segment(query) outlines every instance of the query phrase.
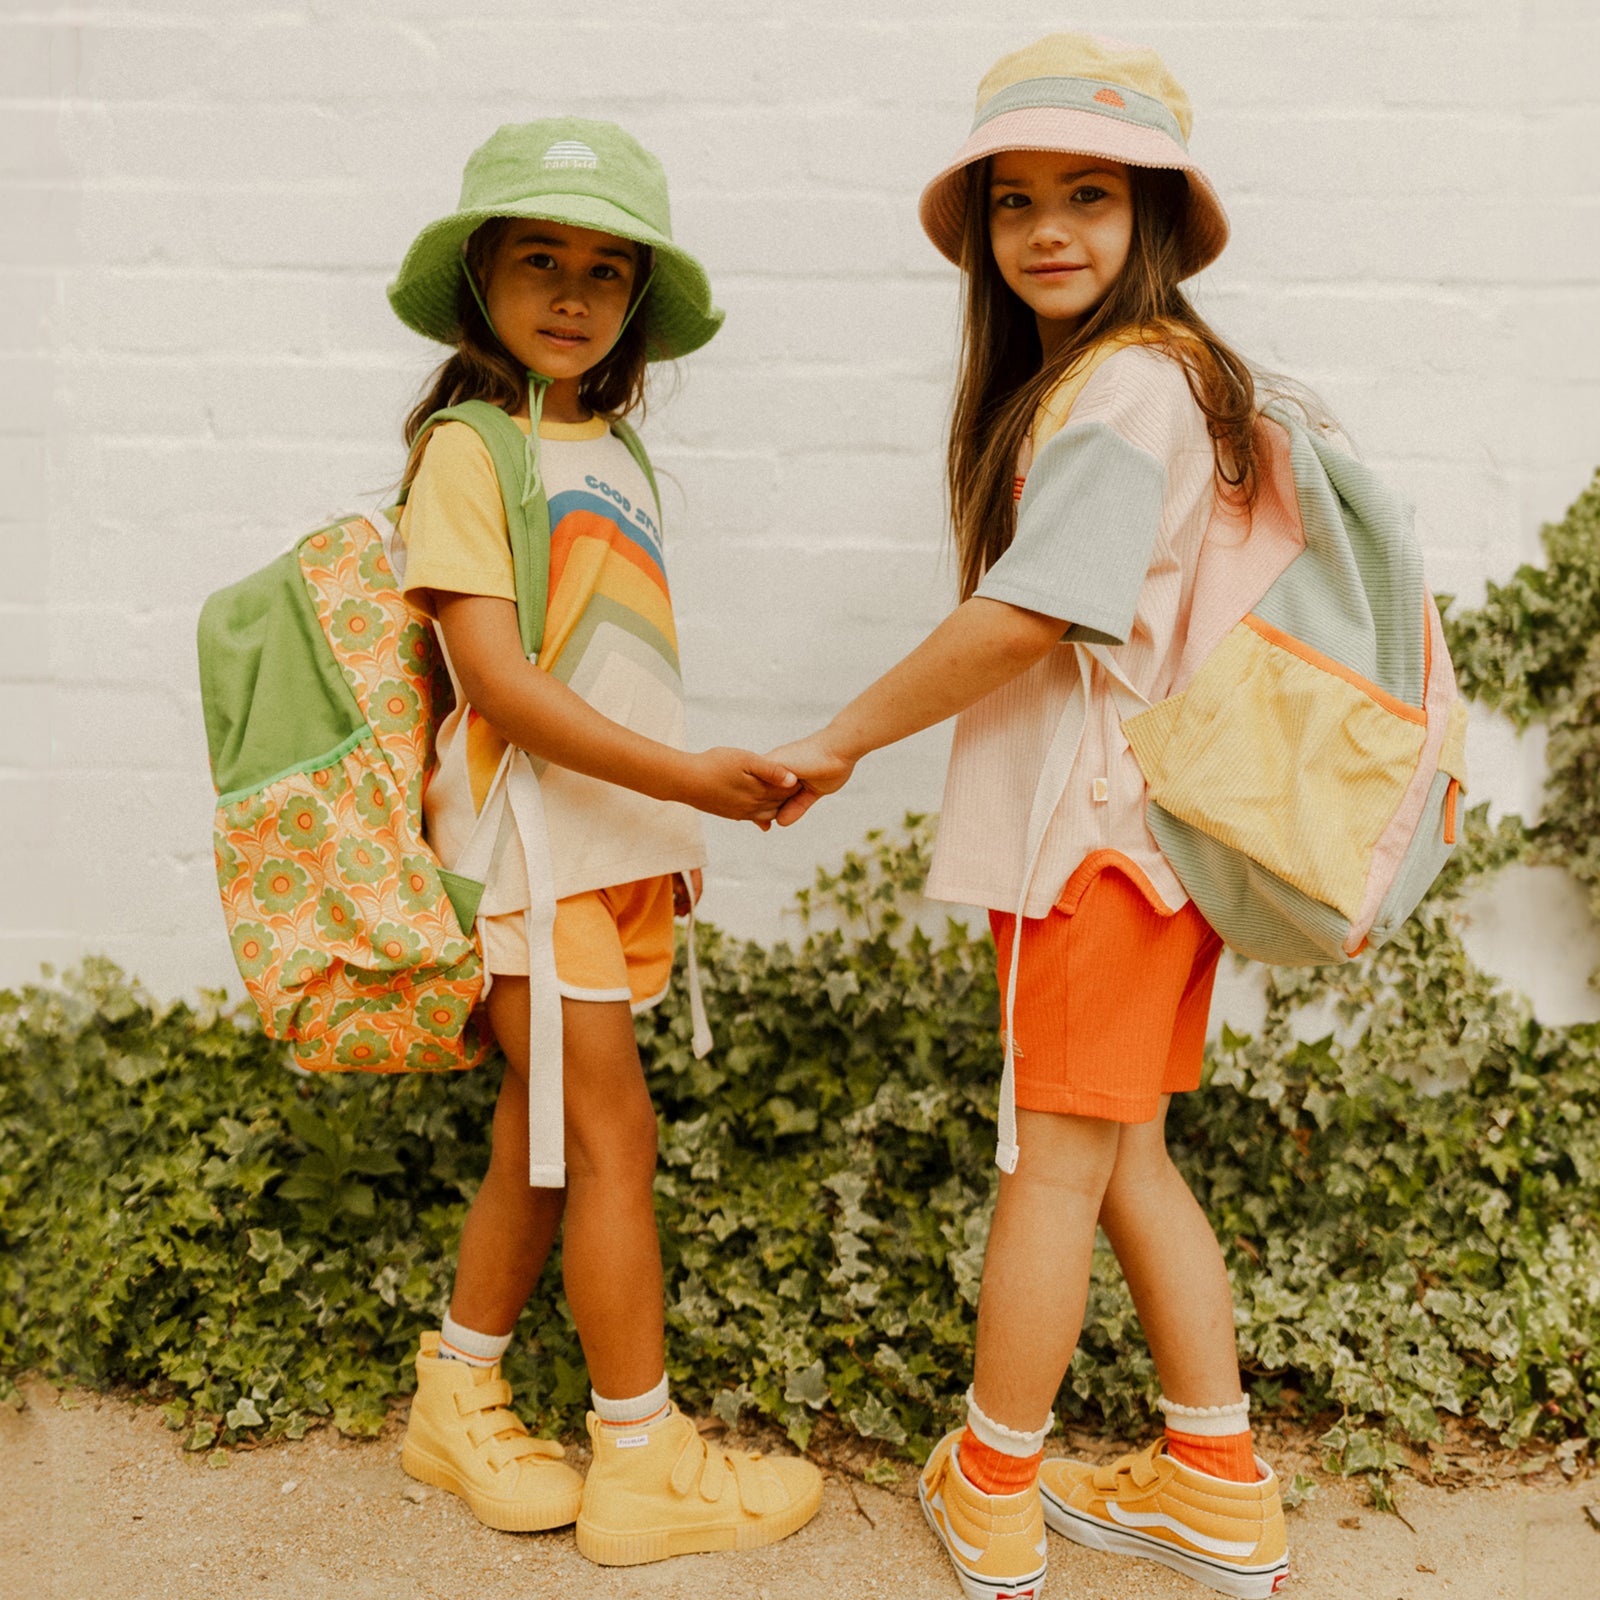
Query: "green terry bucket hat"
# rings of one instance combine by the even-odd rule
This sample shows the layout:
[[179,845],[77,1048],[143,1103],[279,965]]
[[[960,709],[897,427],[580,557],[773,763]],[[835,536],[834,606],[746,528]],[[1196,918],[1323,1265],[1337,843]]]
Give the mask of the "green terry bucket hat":
[[648,359],[679,358],[707,343],[722,324],[724,313],[712,305],[709,281],[699,261],[672,241],[666,178],[661,163],[615,123],[563,116],[501,127],[468,158],[457,211],[425,227],[413,242],[387,295],[401,321],[428,338],[454,344],[459,330],[458,290],[464,278],[463,246],[479,224],[496,217],[538,218],[606,232],[653,248],[655,269],[638,312],[645,322]]

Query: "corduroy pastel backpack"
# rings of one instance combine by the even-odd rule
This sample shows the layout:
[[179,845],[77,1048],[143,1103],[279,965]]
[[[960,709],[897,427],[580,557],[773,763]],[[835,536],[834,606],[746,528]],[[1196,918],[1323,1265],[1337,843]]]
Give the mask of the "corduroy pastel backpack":
[[[205,601],[198,629],[201,689],[217,803],[214,843],[219,886],[235,959],[268,1036],[290,1042],[296,1062],[308,1070],[420,1071],[471,1068],[487,1053],[474,1013],[485,979],[473,928],[498,814],[489,813],[453,871],[446,871],[422,835],[422,795],[450,692],[432,627],[406,606],[390,562],[390,517],[376,512],[347,517],[303,537],[285,555]],[[525,498],[525,437],[502,409],[471,400],[430,416],[422,432],[451,419],[473,426],[489,449],[500,484],[511,540],[523,650],[533,657],[542,642],[549,571],[549,511],[542,488]],[[611,424],[654,489],[654,476],[641,444],[627,423]]]

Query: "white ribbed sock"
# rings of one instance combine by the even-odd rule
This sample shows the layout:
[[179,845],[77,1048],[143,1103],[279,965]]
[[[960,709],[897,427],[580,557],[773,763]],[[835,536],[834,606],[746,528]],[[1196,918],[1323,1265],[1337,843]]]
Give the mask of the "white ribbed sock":
[[1015,1430],[993,1420],[984,1413],[977,1402],[974,1389],[970,1387],[966,1394],[967,1410],[967,1425],[975,1437],[984,1445],[1002,1454],[1018,1458],[1029,1458],[1042,1450],[1045,1439],[1055,1425],[1054,1412],[1050,1412],[1041,1427],[1031,1432]]
[[1193,1437],[1228,1438],[1248,1431],[1250,1403],[1248,1395],[1230,1406],[1190,1407],[1169,1400],[1163,1396],[1155,1402],[1171,1428]]
[[592,1408],[603,1423],[614,1426],[637,1426],[654,1420],[667,1410],[669,1390],[667,1375],[663,1372],[661,1379],[653,1388],[640,1396],[622,1399],[610,1399],[591,1389]]
[[439,1352],[441,1358],[455,1360],[471,1366],[485,1368],[494,1366],[503,1356],[511,1341],[511,1333],[501,1336],[487,1334],[465,1327],[446,1314],[441,1328]]

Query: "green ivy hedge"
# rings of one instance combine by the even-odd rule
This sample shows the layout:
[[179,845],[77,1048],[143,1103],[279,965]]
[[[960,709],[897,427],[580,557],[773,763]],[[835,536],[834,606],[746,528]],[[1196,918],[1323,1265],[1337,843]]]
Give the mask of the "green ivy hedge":
[[[1600,1028],[1546,1028],[1467,960],[1457,933],[1458,897],[1475,879],[1516,859],[1559,858],[1568,815],[1557,798],[1539,831],[1472,812],[1464,846],[1425,908],[1392,944],[1340,969],[1269,973],[1265,1024],[1210,1051],[1204,1092],[1174,1102],[1173,1150],[1223,1241],[1236,1287],[1240,1352],[1258,1400],[1320,1427],[1331,1466],[1381,1470],[1452,1414],[1478,1419],[1506,1442],[1600,1433]],[[106,962],[92,962],[60,982],[0,994],[0,1369],[150,1392],[196,1450],[238,1438],[298,1434],[323,1417],[349,1433],[373,1432],[410,1381],[415,1338],[444,1311],[459,1223],[483,1167],[496,1070],[456,1078],[302,1078],[240,1012],[152,1001]],[[680,1396],[733,1422],[745,1410],[776,1421],[801,1445],[825,1412],[859,1435],[919,1454],[951,1419],[969,1376],[976,1290],[994,1189],[993,1122],[999,1063],[992,947],[956,924],[928,936],[901,915],[925,868],[929,823],[912,817],[800,897],[811,930],[797,947],[764,948],[701,929],[707,1000],[720,1048],[697,1063],[676,996],[638,1024],[662,1131],[657,1196],[667,1268],[669,1367]],[[1528,568],[1452,629],[1463,680],[1481,691],[1498,663],[1521,662],[1522,715],[1560,717],[1593,689],[1600,592]],[[1081,1348],[1060,1399],[1064,1412],[1134,1436],[1149,1427],[1156,1379],[1113,1260],[1099,1253]],[[574,1431],[587,1395],[580,1353],[552,1262],[507,1363],[526,1408],[543,1422]],[[1550,541],[1553,562],[1600,572],[1600,490],[1593,487]],[[1593,760],[1595,722],[1568,735]],[[1528,596],[1549,583],[1558,624]]]

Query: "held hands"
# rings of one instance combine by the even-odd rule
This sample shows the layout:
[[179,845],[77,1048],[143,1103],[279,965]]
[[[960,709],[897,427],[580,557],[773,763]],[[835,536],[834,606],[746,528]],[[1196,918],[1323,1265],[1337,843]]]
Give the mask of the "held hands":
[[689,780],[684,799],[697,809],[735,820],[749,820],[765,831],[779,814],[781,807],[799,791],[799,780],[794,772],[775,758],[736,748],[716,747],[688,756]]
[[856,762],[833,747],[825,730],[762,755],[732,747],[718,747],[687,756],[688,780],[680,797],[700,810],[732,819],[752,821],[765,832],[775,820],[782,826],[792,825],[822,796],[839,790],[851,776]]
[[856,763],[830,746],[824,731],[777,748],[769,753],[768,760],[781,763],[800,779],[800,787],[782,802],[775,815],[780,826],[792,826],[821,796],[835,792],[849,780]]

